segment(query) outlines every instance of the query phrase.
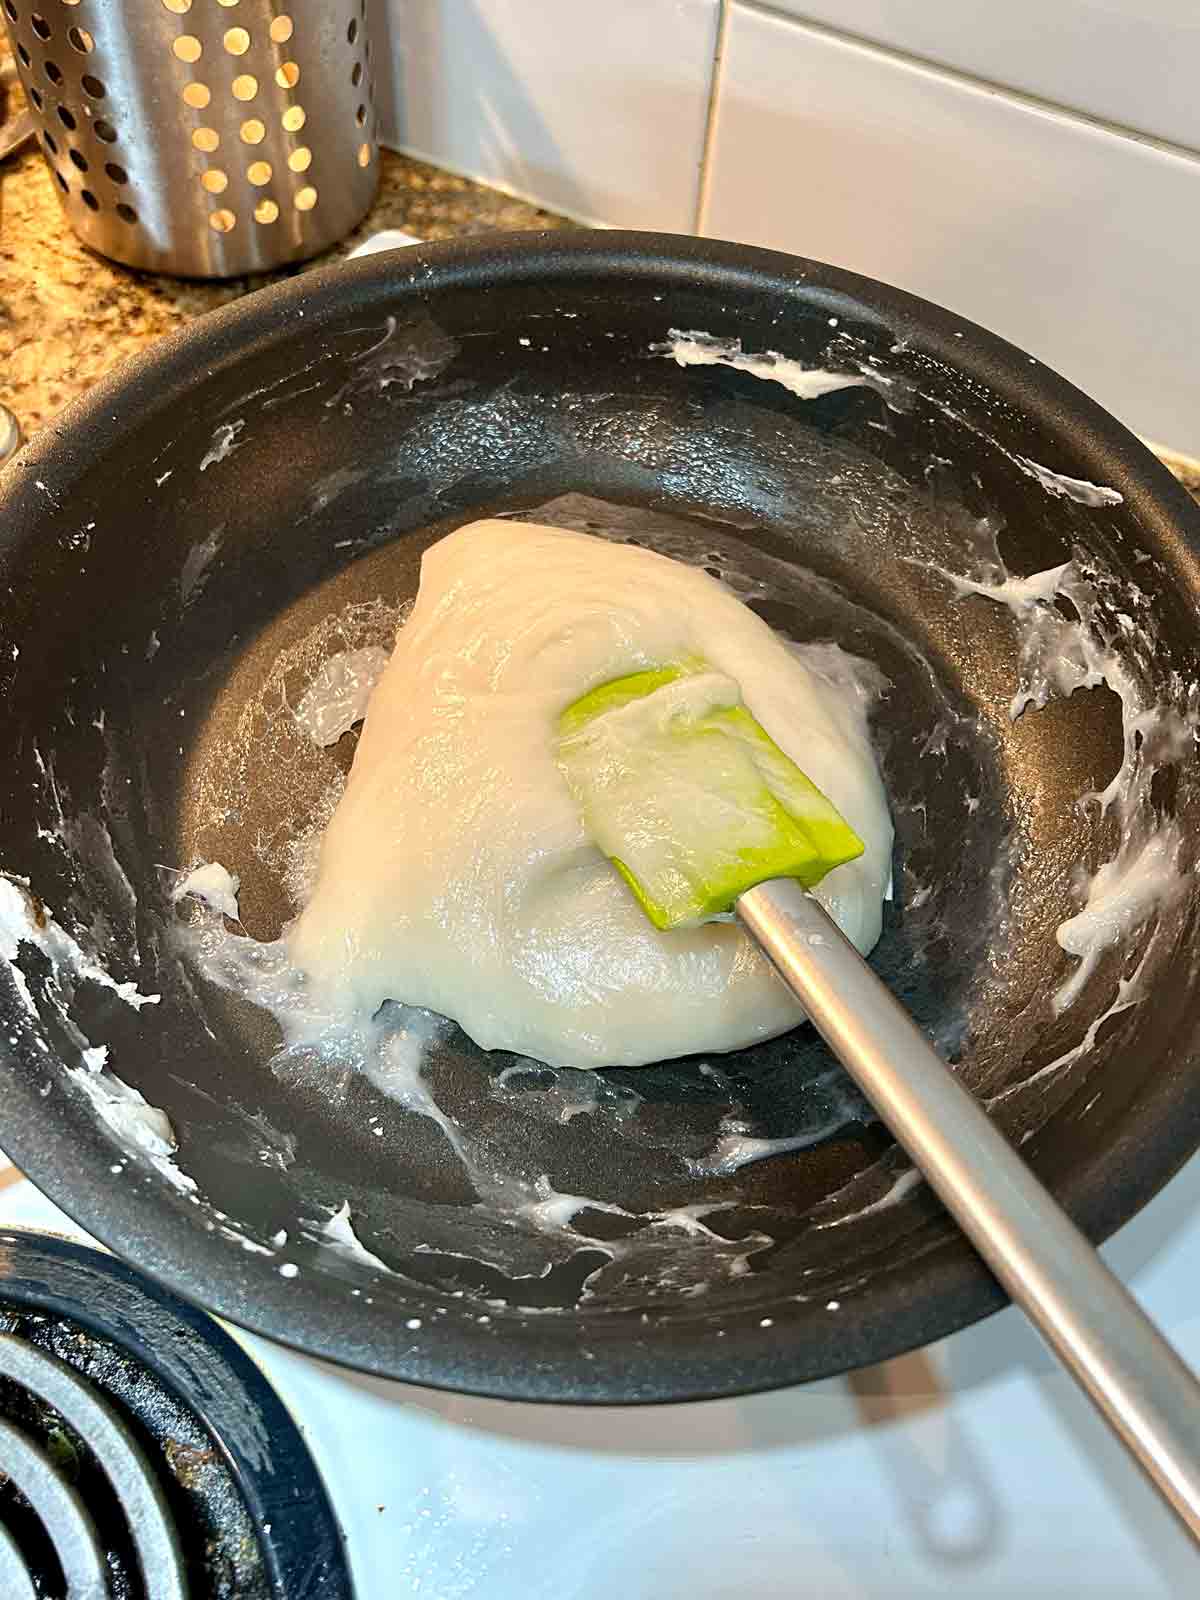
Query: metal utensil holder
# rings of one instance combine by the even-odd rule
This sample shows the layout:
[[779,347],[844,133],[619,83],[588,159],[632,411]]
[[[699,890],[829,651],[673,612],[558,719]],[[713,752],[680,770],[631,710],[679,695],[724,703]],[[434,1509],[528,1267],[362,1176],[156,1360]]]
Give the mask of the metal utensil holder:
[[129,266],[190,276],[224,278],[309,258],[343,237],[369,209],[377,189],[379,160],[365,0],[0,0],[24,89],[68,219],[86,245]]

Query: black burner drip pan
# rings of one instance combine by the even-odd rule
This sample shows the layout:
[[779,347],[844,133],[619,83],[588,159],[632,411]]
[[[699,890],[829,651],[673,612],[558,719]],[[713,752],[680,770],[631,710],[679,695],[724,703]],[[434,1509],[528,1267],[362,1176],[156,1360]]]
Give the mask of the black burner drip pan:
[[0,1233],[0,1597],[9,1600],[351,1600],[352,1590],[338,1525],[315,1465],[292,1418],[259,1369],[211,1317],[174,1297],[116,1259],[59,1237],[13,1229]]

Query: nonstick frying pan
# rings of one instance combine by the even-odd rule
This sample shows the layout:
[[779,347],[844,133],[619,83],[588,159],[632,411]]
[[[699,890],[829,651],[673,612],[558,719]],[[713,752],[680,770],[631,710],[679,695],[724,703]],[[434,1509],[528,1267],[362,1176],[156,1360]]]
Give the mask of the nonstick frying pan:
[[[353,754],[354,733],[322,753],[298,731],[292,711],[329,652],[384,640],[416,589],[421,550],[464,520],[510,512],[634,540],[708,567],[796,641],[834,640],[883,675],[873,723],[897,825],[893,896],[875,963],[1072,1214],[1098,1239],[1133,1214],[1200,1143],[1194,848],[1200,817],[1187,694],[1200,675],[1200,518],[1181,488],[1127,431],[1039,362],[946,311],[833,267],[727,244],[644,234],[555,232],[418,248],[304,275],[205,318],[128,364],[40,435],[5,474],[0,495],[0,868],[27,884],[33,932],[0,932],[3,1145],[22,1168],[89,1231],[178,1291],[254,1330],[359,1368],[432,1385],[539,1400],[649,1402],[736,1393],[846,1371],[948,1333],[1002,1305],[1003,1296],[807,1029],[730,1056],[574,1077],[476,1048],[456,1029],[431,1027],[415,1071],[438,1117],[346,1063],[283,1048],[272,1016],[209,980],[188,943],[193,908],[171,904],[183,868],[217,859],[239,874],[245,935],[270,942],[295,912],[306,855]],[[1142,773],[1141,825],[1179,828],[1178,888],[1120,934],[1065,1010],[1052,1002],[1078,964],[1055,940],[1121,828],[1094,800],[1126,758]],[[1072,559],[1089,577],[1091,639],[1110,643],[1161,718],[1134,729],[1112,682],[1084,671],[1077,691],[1029,644],[1079,613],[1051,584],[1024,608],[967,589],[1043,572]],[[667,351],[673,329],[704,333],[716,352],[773,353],[862,380],[812,400],[731,365],[680,367]],[[112,1110],[113,1074],[167,1114],[179,1144],[171,1159]],[[481,1170],[525,1193],[579,1197],[548,1227],[479,1200]],[[1013,720],[1013,696],[1032,670],[1060,686]],[[472,1178],[437,1119],[448,1119],[477,1155]],[[160,1001],[135,1007],[113,987],[127,982]]]

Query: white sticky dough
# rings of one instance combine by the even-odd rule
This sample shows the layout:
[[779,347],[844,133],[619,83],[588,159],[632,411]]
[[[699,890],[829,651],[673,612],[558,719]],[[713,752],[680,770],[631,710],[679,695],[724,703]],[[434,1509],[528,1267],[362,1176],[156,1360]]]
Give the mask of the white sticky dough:
[[315,893],[290,935],[291,956],[323,1008],[367,1017],[389,998],[454,1017],[478,1043],[566,1066],[634,1065],[694,1052],[733,1050],[796,1025],[801,1012],[741,929],[728,924],[663,935],[653,929],[610,864],[590,842],[555,761],[555,728],[561,710],[597,684],[640,670],[700,656],[739,684],[747,706],[772,737],[831,799],[865,841],[865,855],[828,876],[818,893],[847,933],[864,952],[877,941],[890,865],[892,826],[867,734],[865,697],[809,667],[752,612],[708,575],[644,550],[574,533],[510,522],[483,522],[450,535],[425,554],[419,598],[372,700],[347,788],[324,838]]

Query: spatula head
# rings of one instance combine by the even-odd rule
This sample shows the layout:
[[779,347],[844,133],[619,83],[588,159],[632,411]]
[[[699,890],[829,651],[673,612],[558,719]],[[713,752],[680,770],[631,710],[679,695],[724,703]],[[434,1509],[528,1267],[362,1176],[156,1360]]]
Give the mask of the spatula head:
[[736,681],[698,661],[628,675],[597,687],[563,711],[558,726],[558,762],[592,839],[619,871],[654,925],[663,930],[688,927],[731,913],[738,896],[761,881],[788,876],[811,888],[834,868],[862,854],[864,844],[834,806],[774,742],[745,707]]

